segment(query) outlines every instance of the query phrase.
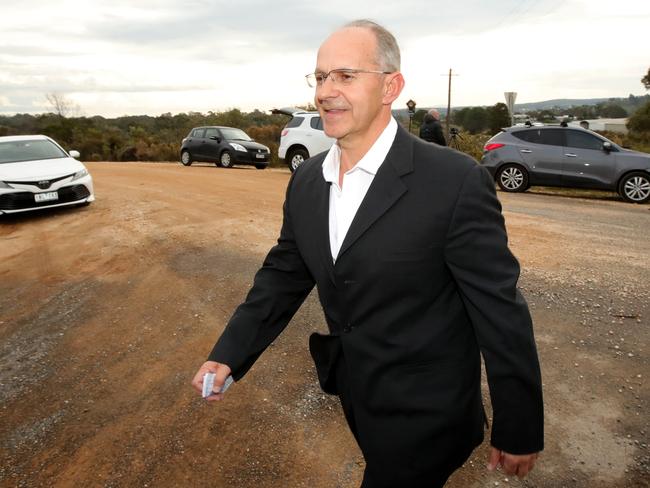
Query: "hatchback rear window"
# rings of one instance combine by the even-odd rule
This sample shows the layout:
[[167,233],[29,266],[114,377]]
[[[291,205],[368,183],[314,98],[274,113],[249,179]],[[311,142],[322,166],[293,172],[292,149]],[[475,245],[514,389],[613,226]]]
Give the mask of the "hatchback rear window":
[[314,129],[319,130],[323,130],[323,125],[321,117],[313,117],[310,122],[311,127]]
[[524,130],[522,131],[513,132],[512,135],[518,138],[527,142],[539,143],[539,130]]
[[304,117],[293,117],[287,124],[284,128],[294,128],[300,126],[302,122],[304,119]]

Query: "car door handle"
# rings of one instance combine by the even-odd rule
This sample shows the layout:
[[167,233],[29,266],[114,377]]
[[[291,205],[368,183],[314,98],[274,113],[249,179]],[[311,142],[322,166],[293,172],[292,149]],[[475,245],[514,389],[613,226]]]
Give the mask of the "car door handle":
[[527,153],[525,154],[532,153],[532,150],[526,149],[521,149],[520,152],[523,153]]
[[570,157],[577,157],[577,155],[572,153],[565,153],[565,156]]

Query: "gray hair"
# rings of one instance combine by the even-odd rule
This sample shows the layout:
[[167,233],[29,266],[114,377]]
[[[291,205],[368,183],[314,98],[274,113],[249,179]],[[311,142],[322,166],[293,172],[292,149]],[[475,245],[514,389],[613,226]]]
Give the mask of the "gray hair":
[[345,24],[342,28],[363,28],[371,30],[376,37],[377,45],[376,61],[381,70],[393,72],[400,70],[400,65],[401,59],[399,47],[395,38],[387,29],[373,21],[366,19],[359,19]]

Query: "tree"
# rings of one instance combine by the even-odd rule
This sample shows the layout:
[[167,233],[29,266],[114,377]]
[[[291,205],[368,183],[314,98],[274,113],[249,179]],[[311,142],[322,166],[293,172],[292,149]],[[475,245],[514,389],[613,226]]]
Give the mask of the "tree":
[[650,134],[650,102],[647,102],[644,106],[637,110],[629,119],[627,123],[627,128],[631,131],[639,133],[645,133]]
[[592,119],[596,117],[595,110],[594,106],[584,105],[574,107],[570,110],[570,114],[577,119],[583,120],[584,119]]
[[488,125],[488,114],[485,108],[481,107],[473,107],[469,109],[466,117],[465,117],[463,125],[466,130],[472,134],[475,134],[482,131],[486,129]]
[[487,113],[488,128],[492,134],[498,133],[500,129],[504,127],[509,127],[511,124],[511,119],[507,105],[501,102],[500,102],[486,109]]
[[457,109],[452,112],[452,120],[454,124],[459,125],[465,127],[465,121],[468,116],[470,111],[470,107],[465,107],[461,109]]
[[71,115],[76,115],[79,111],[79,106],[75,104],[64,95],[60,93],[51,92],[45,95],[46,99],[48,103],[52,108],[54,113],[63,119]]
[[646,89],[646,90],[650,90],[650,68],[649,68],[647,73],[641,80],[642,83]]
[[538,117],[537,117],[540,122],[552,122],[556,120],[555,114],[554,114],[552,110],[546,109],[540,111]]
[[415,125],[417,126],[421,126],[424,117],[428,112],[428,110],[424,109],[418,109],[415,113],[412,120]]
[[607,118],[622,118],[627,117],[628,113],[622,106],[612,103],[604,104],[598,107],[600,110],[600,116]]

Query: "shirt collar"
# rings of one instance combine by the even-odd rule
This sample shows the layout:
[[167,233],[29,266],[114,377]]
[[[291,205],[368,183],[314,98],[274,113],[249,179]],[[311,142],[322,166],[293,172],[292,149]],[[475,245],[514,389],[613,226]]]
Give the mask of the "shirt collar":
[[[396,120],[391,116],[389,122],[380,135],[367,152],[361,159],[349,172],[359,169],[364,171],[374,176],[385,159],[394,141],[398,128]],[[340,147],[337,141],[330,149],[322,164],[322,168],[324,179],[329,183],[334,183],[338,184],[340,164]]]

